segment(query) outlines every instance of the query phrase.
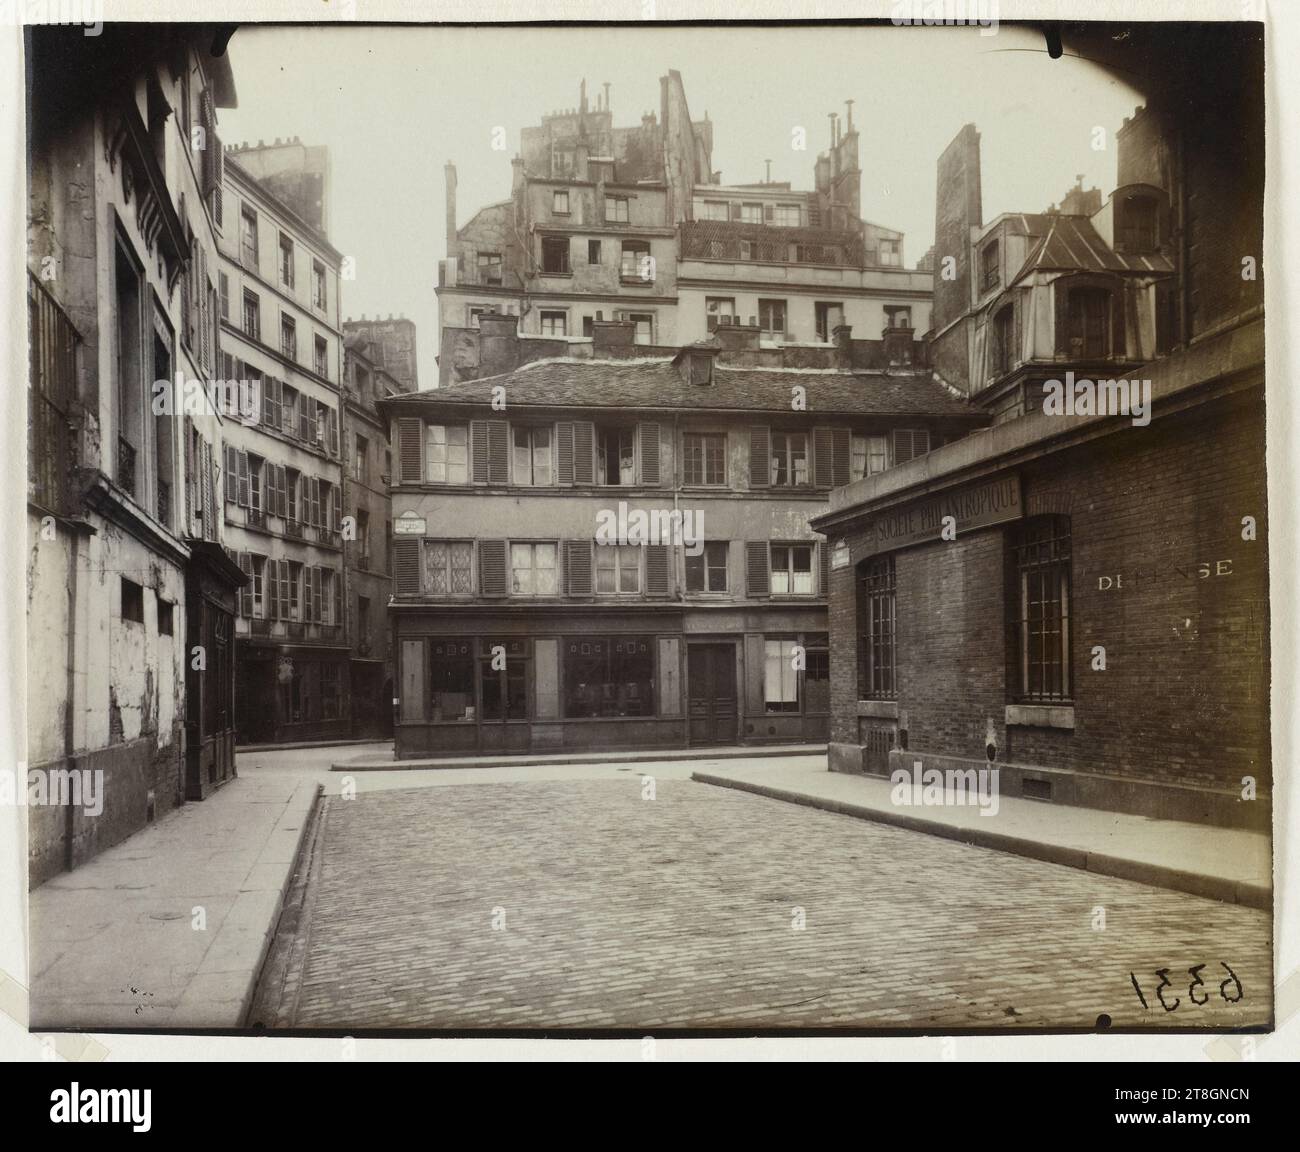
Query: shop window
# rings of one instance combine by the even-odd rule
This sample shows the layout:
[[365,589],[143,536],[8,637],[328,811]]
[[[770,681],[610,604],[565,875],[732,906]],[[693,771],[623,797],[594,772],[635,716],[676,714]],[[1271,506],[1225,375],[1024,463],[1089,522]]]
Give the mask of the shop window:
[[861,699],[895,699],[895,623],[896,619],[894,559],[891,554],[865,563],[860,575],[858,589],[858,692]]
[[1071,585],[1071,531],[1068,517],[1051,516],[1036,518],[1008,536],[1010,554],[1007,569],[1011,579],[1008,591],[1008,613],[1012,634],[1010,646],[1015,666],[1008,670],[1015,699],[1026,702],[1068,701],[1072,695],[1070,613]]
[[793,639],[767,639],[765,645],[764,699],[766,713],[797,713],[799,709],[798,678],[795,656],[797,641]]
[[341,718],[340,664],[332,662],[319,664],[320,682],[321,718],[326,721]]
[[569,638],[564,641],[564,685],[566,718],[649,716],[654,714],[654,649],[652,637],[638,637]]
[[[528,662],[526,654],[526,641],[519,640],[507,642],[484,640],[483,652],[479,662],[483,720],[524,720],[528,718]],[[505,667],[494,669],[492,651],[494,647],[505,648]]]
[[440,641],[435,639],[432,643],[430,674],[432,698],[432,718],[434,723],[454,721],[473,721],[475,713],[473,643],[466,639],[446,640]]

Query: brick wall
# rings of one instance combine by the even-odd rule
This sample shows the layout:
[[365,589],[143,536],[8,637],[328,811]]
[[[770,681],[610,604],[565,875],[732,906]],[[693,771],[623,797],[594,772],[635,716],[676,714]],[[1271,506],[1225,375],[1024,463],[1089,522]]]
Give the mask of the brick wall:
[[[1072,526],[1074,730],[1005,725],[1004,529],[994,528],[896,553],[899,707],[907,713],[911,750],[983,759],[987,718],[993,719],[1002,761],[1173,783],[1237,788],[1248,773],[1268,788],[1268,606],[1264,426],[1256,391],[1050,455],[1021,471],[1027,514],[1068,513]],[[856,630],[853,569],[832,574],[830,609],[833,741],[856,742]],[[1243,516],[1255,516],[1257,540],[1242,540]],[[1106,670],[1092,671],[1093,646],[1105,647]]]

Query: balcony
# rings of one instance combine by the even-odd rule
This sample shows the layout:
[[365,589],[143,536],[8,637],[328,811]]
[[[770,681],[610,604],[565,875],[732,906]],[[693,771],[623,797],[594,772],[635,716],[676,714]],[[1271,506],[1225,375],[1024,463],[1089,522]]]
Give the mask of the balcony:
[[246,509],[246,526],[265,531],[267,527],[267,515],[265,511],[251,508]]
[[284,534],[289,537],[297,539],[303,539],[304,535],[304,526],[301,521],[294,519],[286,519],[284,523]]

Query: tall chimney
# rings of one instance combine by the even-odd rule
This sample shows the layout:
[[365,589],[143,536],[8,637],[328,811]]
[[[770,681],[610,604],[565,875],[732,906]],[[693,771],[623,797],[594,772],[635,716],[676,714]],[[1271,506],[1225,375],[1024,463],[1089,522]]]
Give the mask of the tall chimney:
[[603,84],[604,94],[603,109],[606,113],[610,111],[610,95],[609,95],[611,86],[610,82],[604,82]]
[[446,190],[445,201],[446,223],[446,236],[448,255],[453,257],[457,230],[456,225],[457,211],[456,200],[457,178],[456,168],[452,162],[446,162],[445,167],[445,182]]
[[852,116],[852,107],[854,103],[853,98],[846,100],[846,133],[852,133],[853,129]]

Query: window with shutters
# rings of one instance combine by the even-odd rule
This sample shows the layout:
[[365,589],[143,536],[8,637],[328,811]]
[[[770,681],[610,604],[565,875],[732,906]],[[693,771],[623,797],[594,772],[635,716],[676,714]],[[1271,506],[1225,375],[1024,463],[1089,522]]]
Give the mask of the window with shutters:
[[473,541],[425,540],[424,545],[424,558],[425,566],[424,587],[431,596],[468,596],[473,594]]
[[650,716],[655,714],[655,651],[653,636],[588,637],[565,637],[563,646],[564,716],[569,719],[629,716]]
[[570,275],[570,263],[569,259],[570,245],[568,237],[543,237],[541,242],[542,250],[542,273],[550,275]]
[[595,429],[596,453],[596,468],[595,483],[600,485],[627,486],[636,484],[635,429],[628,427],[604,428]]
[[813,579],[813,545],[781,545],[773,544],[771,550],[769,581],[770,594],[774,596],[810,596],[815,594]]
[[727,437],[725,433],[696,433],[688,432],[683,435],[683,484],[695,486],[725,486],[727,482],[726,463],[726,453]]
[[685,556],[685,584],[687,593],[724,593],[728,591],[728,543],[724,541],[711,541],[705,543],[699,555],[693,555],[688,551]]
[[884,436],[854,434],[851,438],[850,480],[855,481],[882,471],[888,466],[888,438]]
[[930,450],[930,438],[928,429],[894,429],[892,436],[892,464],[896,466],[919,456],[927,454]]
[[250,453],[247,458],[248,463],[249,489],[248,507],[253,511],[266,512],[264,485],[264,479],[265,461],[260,457]]
[[896,618],[894,557],[890,555],[865,562],[860,570],[857,601],[858,637],[858,691],[861,699],[895,699],[895,624]]
[[808,485],[809,481],[807,434],[802,432],[788,432],[773,430],[770,437],[770,485],[775,486],[795,487]]
[[557,581],[557,544],[552,542],[538,543],[510,542],[511,595],[524,597],[539,596],[555,596],[558,590]]
[[468,454],[468,425],[428,425],[425,432],[426,440],[427,481],[432,483],[465,484],[469,483]]
[[281,321],[280,349],[283,356],[292,361],[296,361],[297,353],[296,321],[288,314],[282,314]]
[[298,493],[299,479],[300,473],[296,470],[287,467],[283,472],[284,482],[284,516],[287,521],[296,523],[299,519]]
[[511,480],[514,484],[528,486],[551,486],[554,482],[554,474],[552,454],[552,433],[550,427],[529,427],[512,425],[513,453]]
[[243,296],[243,331],[253,340],[260,341],[260,301],[257,294],[245,289]]
[[641,590],[641,547],[634,545],[595,545],[596,593],[601,594],[621,595],[626,594],[639,594]]

